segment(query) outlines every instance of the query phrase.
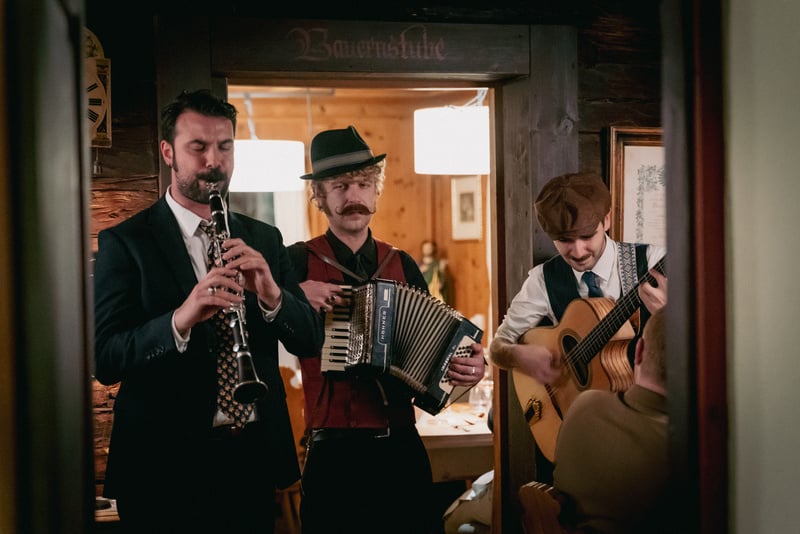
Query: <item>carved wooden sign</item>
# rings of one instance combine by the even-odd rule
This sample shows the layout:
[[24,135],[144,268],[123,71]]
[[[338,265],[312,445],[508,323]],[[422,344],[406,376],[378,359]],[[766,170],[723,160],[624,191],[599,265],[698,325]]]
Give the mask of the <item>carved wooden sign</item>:
[[471,73],[471,79],[490,80],[525,75],[529,69],[528,58],[520,57],[519,50],[527,48],[529,33],[527,26],[507,26],[472,24],[406,23],[300,20],[271,20],[224,18],[211,21],[212,71],[230,76],[285,71],[286,65],[293,64],[295,70],[367,74],[394,73]]

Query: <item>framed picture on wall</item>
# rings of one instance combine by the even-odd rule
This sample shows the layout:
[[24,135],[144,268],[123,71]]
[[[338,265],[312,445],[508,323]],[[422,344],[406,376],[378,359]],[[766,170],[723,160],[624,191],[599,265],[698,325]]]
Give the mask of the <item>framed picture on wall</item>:
[[451,178],[452,239],[458,240],[480,239],[482,234],[482,208],[481,179],[480,175]]
[[614,240],[636,243],[647,243],[666,246],[666,196],[664,164],[665,156],[662,138],[663,132],[661,128],[649,127],[619,127],[611,126],[609,130],[609,156],[608,183],[612,199],[611,210],[612,216],[610,234]]

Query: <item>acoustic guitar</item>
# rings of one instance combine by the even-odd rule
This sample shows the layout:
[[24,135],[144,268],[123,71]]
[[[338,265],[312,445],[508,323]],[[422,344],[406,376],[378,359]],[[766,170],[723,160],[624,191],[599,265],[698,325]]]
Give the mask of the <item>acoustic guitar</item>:
[[[550,462],[554,461],[556,440],[564,415],[578,394],[583,390],[592,389],[619,391],[627,389],[634,381],[626,350],[635,333],[630,319],[642,303],[637,290],[640,284],[653,282],[654,278],[648,271],[631,290],[615,303],[607,298],[577,298],[567,306],[558,325],[550,327],[534,327],[522,335],[521,343],[544,345],[561,361],[562,374],[551,384],[542,384],[535,379],[516,370],[512,371],[513,383],[525,417],[540,451]],[[665,258],[661,258],[653,267],[662,274]]]

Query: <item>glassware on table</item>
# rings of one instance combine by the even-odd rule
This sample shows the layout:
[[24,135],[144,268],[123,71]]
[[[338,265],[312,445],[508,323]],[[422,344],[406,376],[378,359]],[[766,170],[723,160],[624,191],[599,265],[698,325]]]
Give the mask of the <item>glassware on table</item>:
[[477,413],[487,413],[492,403],[493,381],[489,379],[484,379],[470,389],[469,396],[469,404],[471,410]]

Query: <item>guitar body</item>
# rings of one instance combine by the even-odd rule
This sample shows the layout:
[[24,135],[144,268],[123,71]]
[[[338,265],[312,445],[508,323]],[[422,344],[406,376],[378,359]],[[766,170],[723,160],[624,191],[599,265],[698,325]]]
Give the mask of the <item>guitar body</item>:
[[564,415],[578,394],[583,390],[592,389],[619,391],[626,389],[633,383],[632,371],[627,354],[627,347],[635,332],[629,321],[625,320],[621,327],[614,332],[603,332],[601,338],[605,343],[598,354],[580,354],[580,349],[597,336],[598,324],[614,307],[614,302],[606,298],[583,298],[572,301],[567,307],[559,324],[552,327],[534,327],[522,336],[521,343],[543,345],[562,362],[562,375],[550,385],[541,384],[535,379],[514,369],[512,376],[517,396],[540,451],[550,461],[554,461],[556,440]]

